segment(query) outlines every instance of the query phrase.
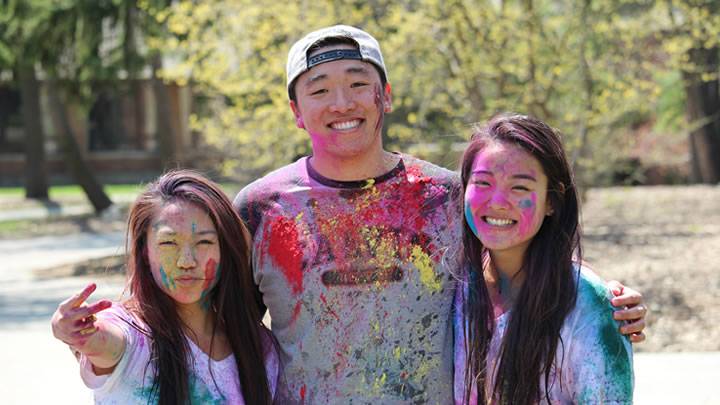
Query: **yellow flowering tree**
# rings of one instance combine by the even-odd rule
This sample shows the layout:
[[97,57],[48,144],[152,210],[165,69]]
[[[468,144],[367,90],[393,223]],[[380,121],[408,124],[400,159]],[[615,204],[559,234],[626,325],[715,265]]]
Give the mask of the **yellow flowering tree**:
[[281,3],[261,0],[184,0],[153,13],[171,35],[149,41],[150,47],[161,50],[172,63],[165,65],[164,78],[191,85],[197,99],[191,125],[224,155],[223,170],[251,179],[309,152],[308,136],[296,127],[287,103],[284,74],[287,51],[294,41],[315,28],[338,23],[356,25],[374,34],[381,43],[394,93],[394,112],[388,116],[383,135],[388,148],[416,153],[455,168],[458,144],[468,138],[471,124],[503,110],[534,114],[562,130],[575,165],[584,180],[590,183],[600,173],[612,170],[616,155],[624,156],[632,125],[652,120],[656,113],[655,102],[662,88],[657,76],[677,68],[672,55],[687,53],[687,48],[665,41],[679,41],[690,34],[660,35],[670,29],[670,18],[658,18],[668,4],[647,0],[379,0],[364,2],[332,0]]

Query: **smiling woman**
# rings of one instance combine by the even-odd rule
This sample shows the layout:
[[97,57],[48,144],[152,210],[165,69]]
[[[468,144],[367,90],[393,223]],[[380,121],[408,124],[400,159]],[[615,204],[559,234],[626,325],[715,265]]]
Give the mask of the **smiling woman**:
[[465,282],[456,292],[455,346],[455,402],[460,404],[506,403],[519,404],[552,403],[631,403],[633,391],[632,350],[629,339],[620,334],[619,325],[613,318],[610,291],[606,284],[583,265],[580,245],[579,204],[571,172],[558,133],[538,119],[519,115],[500,115],[476,131],[463,157],[461,171],[464,193],[464,220],[463,245],[467,261]]
[[129,299],[119,304],[104,300],[88,306],[85,302],[95,288],[94,284],[60,304],[52,319],[53,334],[80,354],[81,374],[86,385],[94,390],[96,403],[153,403],[164,404],[217,402],[267,404],[272,402],[278,374],[278,359],[270,332],[261,325],[261,316],[254,294],[247,231],[226,196],[218,186],[194,172],[176,171],[164,175],[142,192],[130,210],[128,225],[128,277]]

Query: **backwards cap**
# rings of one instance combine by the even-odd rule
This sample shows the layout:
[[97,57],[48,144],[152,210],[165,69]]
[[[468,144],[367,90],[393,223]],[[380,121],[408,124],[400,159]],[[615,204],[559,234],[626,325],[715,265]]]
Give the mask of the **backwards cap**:
[[[357,28],[345,25],[336,25],[318,30],[310,33],[295,43],[289,51],[286,69],[287,77],[287,87],[289,94],[296,78],[314,66],[324,63],[341,59],[355,59],[365,61],[373,64],[377,67],[387,81],[387,73],[378,41],[368,33]],[[338,49],[321,53],[308,58],[308,51],[315,43],[328,38],[349,38],[357,44],[357,49]]]

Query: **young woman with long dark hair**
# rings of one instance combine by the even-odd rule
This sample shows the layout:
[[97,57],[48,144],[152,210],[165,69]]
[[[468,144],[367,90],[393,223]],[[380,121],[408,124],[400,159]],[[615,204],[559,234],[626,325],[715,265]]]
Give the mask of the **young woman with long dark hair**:
[[181,170],[164,174],[140,195],[130,210],[128,224],[128,299],[120,303],[103,300],[91,305],[84,303],[96,287],[92,284],[60,305],[52,320],[54,335],[80,353],[81,374],[86,385],[94,390],[96,403],[155,403],[162,404],[229,403],[268,404],[272,402],[278,371],[278,359],[270,332],[262,326],[260,313],[254,295],[247,231],[228,199],[218,186],[195,172]]
[[461,173],[464,195],[464,218],[463,241],[467,265],[467,279],[458,290],[456,300],[456,371],[455,380],[456,404],[497,403],[503,404],[568,403],[631,403],[633,390],[632,351],[629,339],[621,335],[612,314],[611,294],[605,283],[582,264],[578,195],[559,135],[556,131],[537,119],[519,115],[499,115],[475,132],[462,160]]

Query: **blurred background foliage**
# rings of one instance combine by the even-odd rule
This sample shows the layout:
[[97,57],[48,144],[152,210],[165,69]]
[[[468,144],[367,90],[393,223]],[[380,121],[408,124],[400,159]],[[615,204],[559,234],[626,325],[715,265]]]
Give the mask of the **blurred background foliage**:
[[190,87],[193,95],[190,126],[213,156],[204,163],[243,183],[311,152],[307,133],[295,128],[288,102],[284,73],[287,51],[304,33],[337,22],[361,27],[374,35],[381,44],[393,89],[393,113],[387,117],[383,135],[387,149],[411,153],[454,169],[459,151],[472,131],[472,124],[504,110],[532,114],[560,129],[578,177],[584,185],[647,183],[648,172],[657,177],[654,182],[720,182],[720,105],[718,91],[720,20],[720,3],[716,0],[385,0],[354,1],[326,0],[283,2],[260,0],[0,0],[0,70],[19,72],[28,65],[65,85],[65,95],[86,106],[92,82],[100,78],[117,81],[151,72],[155,79]]

